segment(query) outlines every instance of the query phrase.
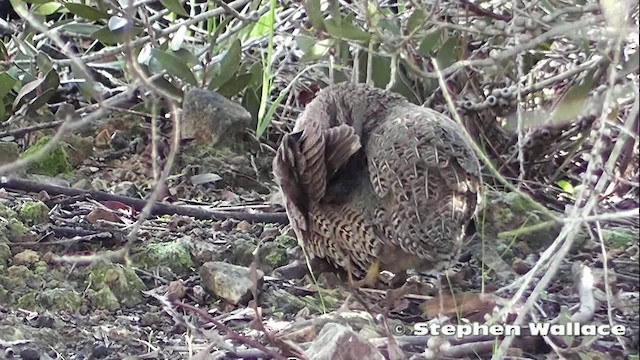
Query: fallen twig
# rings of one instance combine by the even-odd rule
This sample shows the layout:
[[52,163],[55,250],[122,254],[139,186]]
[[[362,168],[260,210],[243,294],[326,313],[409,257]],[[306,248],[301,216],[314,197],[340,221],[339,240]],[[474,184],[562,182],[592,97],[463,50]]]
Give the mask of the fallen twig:
[[[16,190],[35,193],[45,191],[50,195],[85,196],[92,198],[98,201],[117,201],[130,206],[138,211],[142,210],[147,203],[147,200],[109,193],[96,190],[85,190],[48,184],[35,181],[17,178],[4,177],[0,177],[0,188]],[[288,224],[288,219],[285,212],[271,213],[226,212],[218,211],[213,211],[197,207],[180,205],[175,205],[156,202],[151,211],[151,215],[172,215],[174,214],[193,217],[199,219],[225,220],[230,218],[240,220],[244,220],[254,223],[273,223]]]
[[48,129],[60,126],[66,120],[55,120],[49,122],[36,124],[36,125],[0,132],[0,139],[8,136],[19,136],[35,131],[39,130]]

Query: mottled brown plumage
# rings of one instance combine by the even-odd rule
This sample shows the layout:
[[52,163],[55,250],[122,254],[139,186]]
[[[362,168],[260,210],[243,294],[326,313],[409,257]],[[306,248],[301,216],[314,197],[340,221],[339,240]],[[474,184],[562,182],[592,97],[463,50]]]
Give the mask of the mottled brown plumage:
[[296,123],[293,132],[284,136],[273,163],[275,177],[282,191],[288,216],[299,241],[311,258],[321,257],[359,277],[374,265],[395,273],[410,269],[427,269],[442,266],[457,257],[465,228],[478,206],[481,184],[479,163],[471,148],[465,141],[457,124],[439,113],[410,103],[400,95],[364,85],[342,83],[323,90],[307,107]]

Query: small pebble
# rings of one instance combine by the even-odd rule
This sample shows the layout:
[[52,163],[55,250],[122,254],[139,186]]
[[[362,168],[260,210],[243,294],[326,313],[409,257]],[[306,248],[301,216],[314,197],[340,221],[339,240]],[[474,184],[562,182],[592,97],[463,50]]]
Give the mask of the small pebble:
[[40,355],[38,351],[32,348],[24,348],[20,353],[21,358],[24,360],[38,360],[40,359]]
[[103,344],[95,344],[93,348],[92,349],[92,353],[91,358],[94,359],[103,358],[107,356],[109,352],[107,347]]

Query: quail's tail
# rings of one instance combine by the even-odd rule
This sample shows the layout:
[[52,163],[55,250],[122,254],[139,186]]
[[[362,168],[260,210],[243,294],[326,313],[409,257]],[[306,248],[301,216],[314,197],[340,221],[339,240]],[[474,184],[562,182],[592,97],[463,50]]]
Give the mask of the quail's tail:
[[328,180],[348,159],[360,149],[361,145],[358,137],[352,127],[347,125],[341,125],[324,131],[313,127],[307,127],[302,131],[285,135],[273,161],[273,169],[275,177],[283,193],[289,217],[292,223],[299,222],[298,225],[301,230],[307,229],[306,215],[312,203],[320,201],[325,194]]

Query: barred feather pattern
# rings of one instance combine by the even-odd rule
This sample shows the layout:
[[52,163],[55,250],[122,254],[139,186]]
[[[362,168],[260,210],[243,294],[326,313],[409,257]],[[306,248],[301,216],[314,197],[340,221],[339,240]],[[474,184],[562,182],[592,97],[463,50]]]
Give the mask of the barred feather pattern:
[[292,133],[285,135],[273,161],[274,174],[283,194],[287,213],[299,242],[311,257],[320,257],[361,277],[375,259],[380,260],[384,269],[397,272],[410,268],[423,269],[446,266],[459,252],[465,228],[475,212],[480,199],[481,183],[479,162],[456,123],[439,113],[410,103],[399,95],[372,87],[345,83],[332,86],[322,91],[307,107],[297,122]]

